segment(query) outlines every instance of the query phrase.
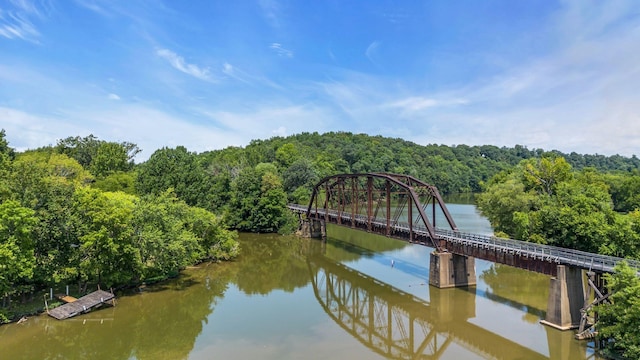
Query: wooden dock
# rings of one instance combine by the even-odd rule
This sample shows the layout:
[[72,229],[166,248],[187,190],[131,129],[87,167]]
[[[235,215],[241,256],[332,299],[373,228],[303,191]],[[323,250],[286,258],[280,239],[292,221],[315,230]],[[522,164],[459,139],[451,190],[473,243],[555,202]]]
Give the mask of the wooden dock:
[[115,299],[115,294],[102,290],[98,290],[73,301],[65,304],[48,311],[49,315],[59,320],[67,319],[80,314],[85,313],[108,302],[113,303],[113,299]]

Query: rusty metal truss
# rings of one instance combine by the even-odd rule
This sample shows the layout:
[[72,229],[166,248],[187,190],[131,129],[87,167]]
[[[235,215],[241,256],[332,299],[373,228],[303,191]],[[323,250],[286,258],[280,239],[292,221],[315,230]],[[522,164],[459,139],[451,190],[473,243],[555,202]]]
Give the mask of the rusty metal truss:
[[[409,242],[428,242],[437,249],[441,250],[440,238],[436,232],[436,219],[442,217],[451,230],[457,231],[457,227],[436,187],[411,176],[388,173],[365,173],[361,174],[342,174],[326,177],[315,185],[307,212],[309,218],[377,233],[391,237],[396,237],[396,232],[402,233],[402,238],[406,238],[407,231]],[[416,229],[426,230],[426,237],[424,231],[416,233]]]

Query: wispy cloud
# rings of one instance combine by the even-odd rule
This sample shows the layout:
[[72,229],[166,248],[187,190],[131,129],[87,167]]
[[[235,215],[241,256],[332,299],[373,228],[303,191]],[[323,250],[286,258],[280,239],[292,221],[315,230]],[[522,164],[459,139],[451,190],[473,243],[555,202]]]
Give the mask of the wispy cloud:
[[250,85],[255,88],[260,88],[264,86],[274,89],[279,90],[283,90],[283,87],[277,83],[263,76],[254,75],[247,72],[227,62],[225,62],[222,67],[222,73],[228,77],[236,80],[248,85]]
[[207,81],[214,81],[214,78],[211,76],[209,68],[204,67],[204,68],[194,64],[187,63],[183,57],[178,55],[174,52],[170,50],[166,49],[157,49],[156,54],[160,57],[168,61],[171,66],[180,71],[184,73],[192,76],[199,79]]
[[390,107],[401,108],[410,111],[417,111],[436,106],[440,103],[436,100],[431,98],[427,98],[419,97],[412,96],[412,97],[407,98],[393,102],[389,104]]
[[367,48],[365,52],[365,56],[374,64],[377,65],[377,62],[375,61],[375,57],[379,47],[380,47],[380,42],[378,41],[373,41]]
[[235,67],[229,63],[225,62],[222,67],[222,73],[227,76],[247,84],[251,83],[248,78],[249,78],[247,74],[240,70]]
[[[267,104],[252,104],[249,108],[235,109],[209,109],[203,108],[197,111],[211,120],[213,125],[230,136],[240,139],[257,139],[275,135],[283,135],[306,131],[320,131],[332,128],[331,120],[334,116],[328,109],[311,104],[297,105],[273,99]],[[248,141],[242,140],[237,145],[244,145]]]
[[111,93],[108,96],[108,98],[111,100],[120,100],[121,98],[117,94]]
[[449,111],[461,111],[461,109],[455,109],[455,107],[468,104],[467,100],[456,98],[437,98],[421,96],[410,96],[397,100],[393,100],[385,104],[380,104],[380,110],[388,111],[389,110],[395,113],[394,117],[401,118],[419,118],[426,115],[430,112],[438,111],[442,112]]
[[278,56],[283,57],[292,58],[294,54],[293,53],[292,51],[285,48],[279,43],[273,43],[269,46]]
[[102,15],[108,15],[109,13],[100,2],[101,1],[93,0],[74,0],[75,3],[80,6],[87,9]]
[[[570,152],[638,154],[640,149],[640,54],[634,44],[640,43],[640,25],[630,17],[633,1],[619,1],[612,6],[598,2],[585,6],[583,1],[567,1],[555,16],[549,31],[558,43],[546,52],[504,68],[501,73],[484,76],[460,86],[436,87],[429,91],[388,79],[360,74],[344,74],[337,80],[322,84],[323,89],[333,103],[354,121],[364,118],[367,122],[357,122],[367,132],[401,136],[419,143],[470,144],[523,145]],[[370,59],[380,44],[372,42],[365,53]]]
[[46,2],[42,3],[43,9],[39,8],[36,3],[26,0],[9,0],[7,5],[4,9],[0,6],[0,36],[10,39],[19,39],[37,43],[41,34],[37,29],[32,20],[34,19],[43,19],[44,13],[49,10]]
[[263,14],[267,21],[272,27],[277,28],[281,26],[280,22],[281,14],[281,8],[279,2],[275,0],[259,0],[258,2],[263,12]]

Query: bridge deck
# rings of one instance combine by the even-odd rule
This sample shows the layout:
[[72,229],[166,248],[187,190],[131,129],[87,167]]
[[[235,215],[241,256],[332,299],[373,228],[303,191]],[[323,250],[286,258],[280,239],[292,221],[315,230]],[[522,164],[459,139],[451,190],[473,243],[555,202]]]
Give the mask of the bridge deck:
[[[636,269],[640,269],[640,262],[632,260],[558,247],[510,239],[507,239],[452,230],[436,228],[436,235],[446,243],[445,248],[451,252],[523,268],[534,271],[555,275],[555,265],[567,265],[593,271],[610,273],[618,262],[624,260]],[[363,215],[341,214],[333,210],[317,209],[317,213],[311,215],[320,220],[328,218],[331,223],[348,226],[373,224],[381,227],[386,226],[386,220],[370,219]],[[394,233],[390,236],[407,241],[410,229],[408,223],[396,222],[392,226]],[[424,239],[429,236],[426,227],[412,224],[411,231],[419,237]],[[300,213],[306,213],[308,207],[296,204],[290,204],[288,209]],[[430,246],[429,241],[413,241],[421,245]],[[553,266],[537,268],[536,264],[545,263]]]
[[105,303],[115,298],[114,294],[102,290],[98,290],[73,301],[65,304],[53,309],[48,312],[49,315],[59,320],[66,319],[88,311]]

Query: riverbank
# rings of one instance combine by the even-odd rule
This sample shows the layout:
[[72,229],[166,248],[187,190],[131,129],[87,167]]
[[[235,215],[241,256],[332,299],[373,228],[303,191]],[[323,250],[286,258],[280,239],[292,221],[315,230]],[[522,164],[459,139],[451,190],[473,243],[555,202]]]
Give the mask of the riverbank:
[[[8,307],[0,306],[0,326],[12,323],[24,322],[33,316],[37,316],[46,312],[47,308],[51,310],[66,303],[58,298],[57,294],[63,294],[79,298],[92,292],[99,287],[96,283],[85,287],[89,290],[83,292],[77,290],[77,286],[66,286],[46,289],[42,289],[26,296],[29,300],[21,299],[12,299]],[[173,272],[164,276],[160,276],[148,279],[141,283],[131,284],[120,286],[114,290],[118,293],[125,293],[153,285],[159,284],[176,278],[181,275],[181,272]],[[208,262],[218,262],[222,260],[212,260],[203,262],[187,267],[187,269],[195,267]]]

